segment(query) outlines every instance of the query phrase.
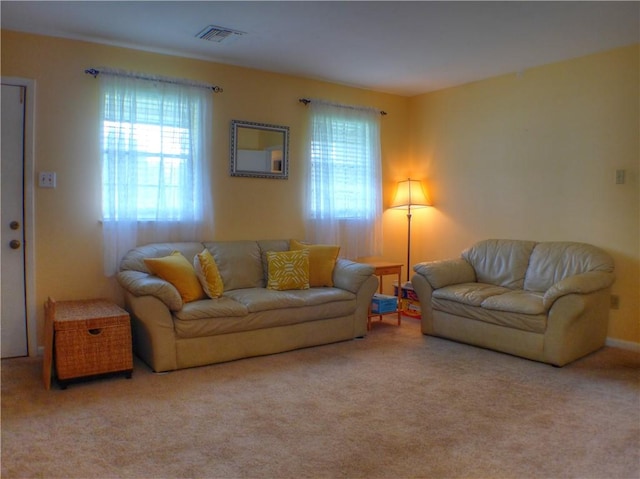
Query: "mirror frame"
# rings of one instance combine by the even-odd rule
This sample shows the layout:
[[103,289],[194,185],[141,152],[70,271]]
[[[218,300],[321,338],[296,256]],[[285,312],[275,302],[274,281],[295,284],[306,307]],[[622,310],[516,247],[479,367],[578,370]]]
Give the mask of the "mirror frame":
[[[230,176],[243,177],[281,179],[288,179],[289,141],[289,127],[269,124],[252,122],[237,120],[232,120],[230,132]],[[247,170],[240,170],[238,167],[238,140],[239,128],[280,132],[283,134],[283,150],[281,170],[277,172],[271,171]]]

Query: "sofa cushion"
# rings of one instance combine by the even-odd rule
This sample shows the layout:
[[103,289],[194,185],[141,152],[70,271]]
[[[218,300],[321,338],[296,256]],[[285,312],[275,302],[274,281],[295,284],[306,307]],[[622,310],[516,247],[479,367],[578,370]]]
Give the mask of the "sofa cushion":
[[278,309],[295,308],[305,306],[315,306],[338,301],[351,301],[355,299],[355,295],[347,291],[336,288],[314,288],[303,290],[294,290],[280,291],[263,288],[253,288],[251,289],[239,289],[224,294],[226,296],[243,305],[249,313]]
[[260,249],[261,255],[261,259],[263,271],[263,286],[267,287],[266,286],[268,282],[268,264],[267,257],[266,253],[270,251],[280,252],[281,251],[289,251],[289,240],[259,240],[258,245]]
[[482,283],[460,283],[433,290],[433,297],[441,299],[453,301],[472,306],[480,306],[484,300],[495,295],[499,295],[512,291],[508,288]]
[[145,258],[144,262],[151,273],[171,283],[178,291],[182,299],[185,303],[203,298],[205,294],[195,272],[192,264],[178,251],[174,251],[168,256],[157,258]]
[[228,297],[241,304],[251,313],[255,312],[288,308],[292,308],[304,306],[304,298],[290,294],[296,290],[282,291],[264,288],[250,288],[248,289],[240,289],[227,293]]
[[291,240],[290,245],[290,250],[298,250],[307,249],[309,252],[309,283],[311,287],[329,287],[333,286],[333,273],[340,249],[340,246],[334,245],[328,245],[314,244],[310,245],[301,243],[295,240]]
[[225,241],[207,242],[203,244],[212,254],[218,267],[224,286],[225,291],[243,288],[264,287],[264,282],[260,248],[256,241],[240,240],[238,241]]
[[248,310],[245,306],[229,297],[222,296],[214,299],[206,299],[185,304],[181,310],[174,313],[175,317],[185,321],[206,318],[220,318],[241,317],[248,314]]
[[[260,292],[269,292],[273,296],[289,297],[285,301],[294,300],[298,294],[301,298],[308,295],[308,299],[302,306],[260,310],[240,317],[230,317],[204,318],[183,320],[176,317],[173,322],[177,338],[199,338],[207,336],[279,327],[334,318],[347,318],[354,314],[356,307],[355,295],[333,288],[314,288],[306,290],[284,291],[277,291],[260,288]],[[324,294],[333,292],[341,298],[314,305],[310,305],[310,299],[322,289]],[[219,300],[204,300],[189,304],[195,306],[199,303],[213,302]],[[224,294],[236,295],[244,290],[235,290]],[[292,334],[283,329],[279,334]],[[350,298],[345,298],[342,294],[350,295]]]
[[282,290],[305,289],[309,288],[309,250],[298,250],[300,251],[267,252],[268,270],[268,278],[267,289]]
[[519,313],[535,315],[546,313],[547,309],[543,301],[543,294],[541,293],[519,290],[513,291],[502,294],[489,297],[481,303],[481,307],[484,308],[499,311]]
[[470,248],[462,252],[462,257],[472,265],[476,273],[477,282],[491,284],[513,289],[522,289],[530,256],[537,242],[532,241],[489,239],[477,243]]
[[592,245],[575,242],[546,242],[537,244],[532,253],[524,284],[525,290],[545,292],[552,286],[567,277],[587,272],[596,271],[611,273],[614,269],[613,260],[606,252]]

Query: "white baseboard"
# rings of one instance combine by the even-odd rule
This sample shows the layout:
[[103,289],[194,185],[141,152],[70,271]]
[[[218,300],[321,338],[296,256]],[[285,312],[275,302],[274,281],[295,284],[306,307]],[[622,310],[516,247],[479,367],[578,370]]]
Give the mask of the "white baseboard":
[[606,340],[606,346],[614,347],[632,351],[636,352],[640,352],[640,343],[622,340],[608,337]]

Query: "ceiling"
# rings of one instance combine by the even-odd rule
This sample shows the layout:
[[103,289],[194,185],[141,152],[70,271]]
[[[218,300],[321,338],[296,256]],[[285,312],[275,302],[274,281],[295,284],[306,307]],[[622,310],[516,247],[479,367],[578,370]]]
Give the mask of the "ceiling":
[[[327,1],[190,2],[178,1],[77,2],[57,1],[1,1],[0,8],[2,29],[89,41],[181,56],[299,76],[408,96],[462,84],[486,78],[640,42],[640,2],[533,2]],[[210,24],[244,32],[231,36],[232,42],[215,43],[195,37]]]

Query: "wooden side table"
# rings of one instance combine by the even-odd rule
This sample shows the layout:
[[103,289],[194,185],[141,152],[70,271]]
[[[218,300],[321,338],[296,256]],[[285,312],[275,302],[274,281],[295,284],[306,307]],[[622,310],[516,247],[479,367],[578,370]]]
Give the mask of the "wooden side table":
[[121,308],[109,301],[101,299],[57,302],[50,297],[45,304],[45,345],[43,371],[43,380],[46,389],[50,389],[52,369],[54,365],[58,381],[64,390],[70,380],[110,373],[124,373],[127,378],[131,378],[133,367],[131,330],[129,314]]
[[[403,264],[399,263],[381,262],[371,262],[365,263],[375,268],[374,274],[380,278],[379,291],[382,295],[383,285],[383,276],[388,275],[397,275],[398,285],[401,285],[401,277]],[[401,297],[402,293],[400,287],[398,287],[396,312],[397,316],[397,323],[399,327],[401,324]],[[381,321],[383,314],[371,314],[370,310],[368,317],[367,329],[371,330],[371,318],[374,316],[378,316]]]

